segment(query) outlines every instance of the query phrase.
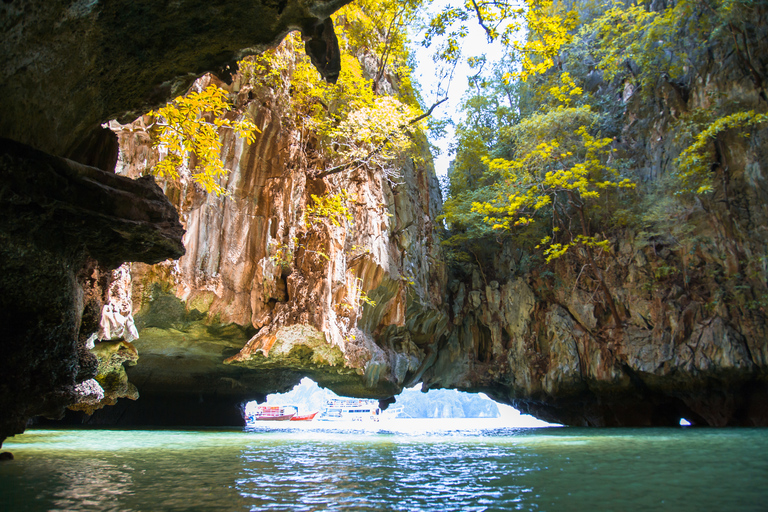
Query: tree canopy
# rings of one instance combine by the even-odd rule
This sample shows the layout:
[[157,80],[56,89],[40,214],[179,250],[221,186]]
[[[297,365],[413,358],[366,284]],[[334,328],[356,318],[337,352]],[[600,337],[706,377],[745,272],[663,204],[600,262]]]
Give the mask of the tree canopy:
[[[443,216],[448,232],[445,244],[461,262],[463,250],[475,258],[492,239],[525,250],[533,262],[552,264],[564,256],[579,261],[581,269],[592,277],[619,328],[622,318],[603,276],[616,242],[627,227],[637,231],[666,229],[685,234],[684,221],[670,222],[671,217],[700,203],[710,210],[718,201],[728,203],[728,168],[723,162],[725,136],[749,137],[767,124],[768,104],[764,88],[765,67],[755,53],[760,46],[760,26],[766,15],[766,7],[750,0],[683,0],[652,7],[650,2],[562,2],[555,4],[533,0],[513,8],[511,4],[469,2],[446,9],[431,22],[429,36],[448,36],[441,59],[457,59],[467,22],[479,22],[489,39],[497,39],[507,46],[507,57],[475,81],[476,87],[465,96]],[[662,122],[657,106],[663,96],[671,96],[673,109],[662,118],[670,141],[663,147],[673,157],[665,161],[662,179],[648,180],[643,162],[632,161],[634,137],[649,137],[654,128],[647,126],[642,134],[633,127]],[[759,102],[746,109],[737,96],[720,92],[713,86],[708,96],[688,99],[697,85],[712,79],[713,58],[728,59],[730,80],[751,82]],[[645,108],[650,120],[629,118]],[[523,39],[513,31],[522,26],[528,31]],[[648,144],[661,144],[661,137]]]

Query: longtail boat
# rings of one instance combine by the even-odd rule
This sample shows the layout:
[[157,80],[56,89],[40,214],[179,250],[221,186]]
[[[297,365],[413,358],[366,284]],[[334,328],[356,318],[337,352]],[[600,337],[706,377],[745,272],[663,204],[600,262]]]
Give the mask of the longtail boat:
[[278,406],[274,406],[260,405],[253,414],[248,417],[248,422],[257,421],[287,421],[294,417],[298,413],[298,408],[292,405]]
[[314,419],[314,418],[318,413],[317,411],[312,413],[303,415],[296,415],[290,418],[290,421],[309,421]]

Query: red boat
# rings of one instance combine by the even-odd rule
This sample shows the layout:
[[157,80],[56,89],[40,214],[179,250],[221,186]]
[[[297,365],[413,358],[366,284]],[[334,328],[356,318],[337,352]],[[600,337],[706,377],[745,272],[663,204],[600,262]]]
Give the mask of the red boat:
[[313,419],[318,413],[317,411],[310,414],[302,415],[296,415],[290,418],[290,421],[309,421]]
[[254,413],[247,418],[248,422],[257,421],[284,421],[292,419],[298,411],[297,407],[291,405],[281,406],[272,406],[260,405]]

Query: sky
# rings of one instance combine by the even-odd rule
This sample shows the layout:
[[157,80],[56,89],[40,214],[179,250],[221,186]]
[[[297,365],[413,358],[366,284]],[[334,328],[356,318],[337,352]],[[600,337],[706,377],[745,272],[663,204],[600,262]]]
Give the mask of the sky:
[[[482,28],[469,20],[468,25],[469,32],[462,47],[463,57],[453,74],[453,78],[448,85],[448,100],[436,108],[433,117],[440,119],[452,119],[455,124],[461,120],[461,104],[468,87],[467,77],[475,73],[466,62],[467,57],[486,55],[488,62],[485,69],[489,70],[493,63],[499,61],[503,56],[503,47],[498,43],[489,44]],[[432,57],[435,50],[431,48],[426,48],[416,43],[423,38],[423,34],[415,33],[411,37],[416,64],[414,76],[421,88],[422,96],[427,108],[442,98],[437,92],[438,87],[447,85],[439,83],[438,77],[439,73]],[[448,151],[454,137],[453,127],[448,126],[444,138],[429,140],[440,149],[440,154],[434,157],[435,170],[439,177],[445,176],[453,156]],[[446,0],[439,0],[430,3],[428,13],[437,12],[450,2]]]

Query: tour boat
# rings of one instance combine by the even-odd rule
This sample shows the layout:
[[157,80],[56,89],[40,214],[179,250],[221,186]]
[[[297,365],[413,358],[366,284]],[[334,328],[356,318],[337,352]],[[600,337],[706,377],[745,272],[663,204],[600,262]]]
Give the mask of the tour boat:
[[314,419],[314,418],[318,413],[317,411],[312,413],[303,415],[296,415],[290,418],[290,421],[310,421]]
[[381,419],[394,419],[407,417],[403,406],[390,406],[385,410],[381,412]]
[[298,413],[298,408],[292,405],[276,406],[259,405],[254,413],[248,417],[248,422],[257,421],[286,421],[291,419]]
[[325,408],[322,413],[317,419],[323,421],[378,421],[381,413],[378,400],[368,399],[331,399],[326,401]]

